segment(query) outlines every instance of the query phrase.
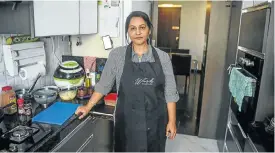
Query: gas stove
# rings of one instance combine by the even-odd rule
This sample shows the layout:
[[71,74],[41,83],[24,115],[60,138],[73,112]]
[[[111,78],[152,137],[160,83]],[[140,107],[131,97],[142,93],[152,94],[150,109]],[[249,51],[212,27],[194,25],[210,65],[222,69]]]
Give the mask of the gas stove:
[[17,152],[23,152],[27,151],[45,137],[51,132],[51,126],[47,124],[34,123],[30,126],[24,126],[20,125],[5,133],[1,136],[1,138],[7,141],[4,151]]

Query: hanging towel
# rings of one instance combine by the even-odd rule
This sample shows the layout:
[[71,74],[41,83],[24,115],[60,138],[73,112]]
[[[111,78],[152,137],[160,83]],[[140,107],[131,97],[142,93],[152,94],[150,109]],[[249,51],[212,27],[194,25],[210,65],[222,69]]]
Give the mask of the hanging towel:
[[239,107],[239,111],[241,111],[241,110],[243,99],[245,96],[250,97],[254,97],[256,86],[256,84],[255,79],[254,79],[250,77],[245,76],[243,73],[238,70],[239,69],[235,67],[233,68],[232,69],[230,74],[229,85],[229,89],[232,95],[235,99],[236,102]]

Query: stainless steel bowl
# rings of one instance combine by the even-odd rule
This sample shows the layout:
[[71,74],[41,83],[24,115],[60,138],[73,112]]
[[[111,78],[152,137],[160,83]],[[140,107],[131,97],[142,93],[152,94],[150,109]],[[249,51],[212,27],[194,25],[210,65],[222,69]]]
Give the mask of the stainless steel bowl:
[[38,89],[33,92],[33,96],[36,102],[45,106],[46,105],[47,105],[55,101],[57,97],[58,93],[58,92],[55,88],[51,88],[47,87],[49,88],[44,88]]

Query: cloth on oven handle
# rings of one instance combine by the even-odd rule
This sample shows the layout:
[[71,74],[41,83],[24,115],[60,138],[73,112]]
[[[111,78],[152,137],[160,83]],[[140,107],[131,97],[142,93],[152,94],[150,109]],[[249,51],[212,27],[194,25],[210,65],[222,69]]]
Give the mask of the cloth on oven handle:
[[256,86],[256,82],[253,78],[245,76],[240,70],[240,68],[234,67],[231,70],[229,82],[229,89],[232,95],[236,100],[236,102],[239,107],[239,111],[241,111],[241,110],[243,99],[245,96],[250,97],[254,97]]

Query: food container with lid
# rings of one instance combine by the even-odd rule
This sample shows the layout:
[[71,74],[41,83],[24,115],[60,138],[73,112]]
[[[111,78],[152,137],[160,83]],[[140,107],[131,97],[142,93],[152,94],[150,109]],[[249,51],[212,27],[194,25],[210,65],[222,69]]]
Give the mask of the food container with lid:
[[61,87],[71,86],[75,86],[77,87],[83,85],[85,76],[85,72],[81,66],[75,61],[66,61],[62,63],[61,63],[56,69],[54,73],[54,81],[56,85],[56,86]]
[[104,99],[105,105],[112,106],[116,106],[117,94],[115,93],[110,93],[104,97]]

